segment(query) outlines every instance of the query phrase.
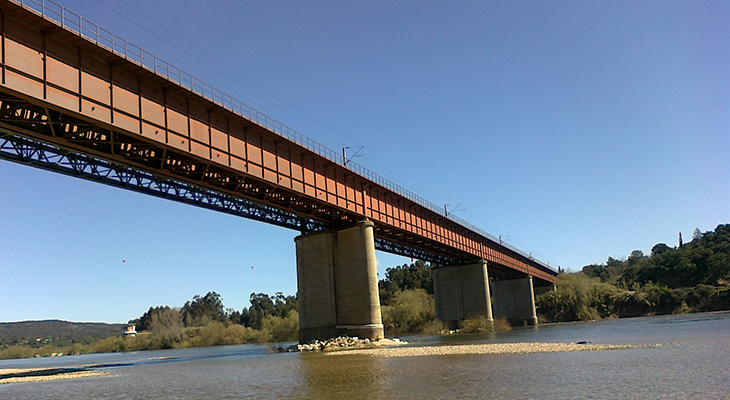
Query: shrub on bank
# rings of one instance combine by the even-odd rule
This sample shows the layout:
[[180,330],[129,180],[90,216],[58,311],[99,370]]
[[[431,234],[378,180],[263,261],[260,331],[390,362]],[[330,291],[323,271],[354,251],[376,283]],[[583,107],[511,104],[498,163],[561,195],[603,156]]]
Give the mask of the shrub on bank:
[[536,304],[542,318],[550,322],[600,319],[600,315],[596,306],[602,304],[612,294],[608,284],[602,284],[598,278],[590,278],[582,273],[559,275],[555,290],[547,292],[537,297]]
[[251,328],[236,324],[230,324],[221,334],[221,345],[228,345],[241,344],[258,342],[261,334]]
[[65,354],[70,354],[63,348],[51,345],[47,345],[40,347],[35,347],[25,344],[21,345],[16,345],[10,346],[0,351],[0,359],[30,358],[37,357],[46,357]]
[[508,320],[504,318],[496,319],[490,321],[483,315],[478,315],[459,322],[459,331],[465,333],[475,333],[495,331],[508,331],[512,329],[512,326]]
[[204,326],[200,327],[188,328],[185,330],[184,341],[184,347],[201,347],[221,345],[223,344],[223,333],[226,329],[226,326],[221,322],[211,322]]
[[291,310],[287,316],[283,318],[278,316],[268,315],[262,318],[259,342],[285,342],[298,340],[299,320],[298,312],[295,310]]
[[594,320],[617,317],[633,317],[649,315],[677,314],[681,313],[711,311],[728,308],[730,296],[728,288],[700,284],[690,288],[672,288],[650,282],[643,285],[635,284],[631,290],[622,289],[598,278],[591,278],[581,272],[573,274],[561,274],[556,285],[556,289],[538,296],[536,302],[541,322],[557,322]]
[[493,330],[494,321],[490,321],[483,315],[478,315],[459,322],[459,329],[461,332],[468,333],[487,332]]
[[113,336],[103,339],[99,340],[91,345],[91,352],[96,353],[102,353],[121,352],[126,351],[126,347],[125,338],[118,336]]
[[37,353],[37,349],[31,347],[26,345],[14,345],[16,346],[11,346],[0,352],[0,359],[26,358],[34,357]]
[[382,318],[386,335],[419,334],[430,334],[436,330],[443,330],[443,324],[435,321],[435,312],[433,296],[428,294],[424,289],[414,289],[395,292],[391,300],[390,305],[382,306],[381,309]]
[[91,351],[91,346],[80,343],[75,343],[69,346],[68,346],[63,349],[63,354],[70,355],[76,355],[90,353]]

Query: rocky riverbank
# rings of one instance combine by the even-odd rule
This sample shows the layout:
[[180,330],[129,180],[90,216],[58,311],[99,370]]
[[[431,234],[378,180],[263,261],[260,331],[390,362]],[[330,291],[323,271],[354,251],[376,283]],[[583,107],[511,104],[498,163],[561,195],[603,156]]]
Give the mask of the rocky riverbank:
[[408,343],[397,338],[376,340],[372,340],[367,338],[363,339],[356,337],[338,337],[322,341],[317,340],[304,344],[293,345],[287,348],[276,348],[275,350],[281,352],[329,352],[346,350],[365,349],[371,349],[386,346],[396,346]]

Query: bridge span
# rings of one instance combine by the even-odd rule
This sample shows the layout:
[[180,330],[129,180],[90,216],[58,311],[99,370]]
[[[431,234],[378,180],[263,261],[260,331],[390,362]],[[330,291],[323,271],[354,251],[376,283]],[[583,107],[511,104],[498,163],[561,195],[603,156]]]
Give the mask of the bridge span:
[[534,287],[550,287],[558,274],[554,269],[425,200],[311,140],[52,1],[48,0],[0,0],[1,53],[0,118],[0,158],[294,229],[302,233],[296,238],[301,341],[344,333],[374,338],[383,337],[374,253],[376,249],[433,262],[437,317],[451,323],[475,314],[535,322]]

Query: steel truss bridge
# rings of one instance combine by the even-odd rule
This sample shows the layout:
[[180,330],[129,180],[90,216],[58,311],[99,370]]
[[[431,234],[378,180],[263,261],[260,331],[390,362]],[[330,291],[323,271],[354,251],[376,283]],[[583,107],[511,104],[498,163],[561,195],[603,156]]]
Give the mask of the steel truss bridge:
[[558,271],[408,191],[350,161],[177,68],[49,0],[0,0],[0,24],[2,32],[0,103],[0,158],[81,178],[260,221],[307,233],[347,226],[367,218],[375,223],[376,249],[443,265],[459,265],[487,259],[492,274],[499,278],[532,276],[538,286],[553,283]]

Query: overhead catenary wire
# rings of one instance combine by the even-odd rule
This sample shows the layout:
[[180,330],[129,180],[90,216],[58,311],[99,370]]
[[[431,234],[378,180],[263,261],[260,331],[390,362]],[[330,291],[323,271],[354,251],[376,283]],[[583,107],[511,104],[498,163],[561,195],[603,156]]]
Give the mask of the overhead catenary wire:
[[[237,86],[290,116],[318,133],[339,144],[339,147],[349,147],[340,140],[346,140],[348,144],[356,144],[360,147],[366,147],[362,142],[332,127],[318,119],[306,113],[257,84],[223,62],[199,48],[179,34],[149,16],[124,0],[118,1],[134,12],[137,17],[142,17],[166,32],[180,42],[185,43],[183,47],[157,33],[109,5],[97,0],[95,2],[169,45]],[[366,164],[376,166],[380,170],[403,179],[408,186],[413,187],[430,198],[441,204],[449,204],[452,200],[444,198],[442,194],[436,191],[376,152],[366,152],[365,156]],[[230,72],[230,74],[204,60],[189,51],[191,49]],[[466,212],[481,225],[485,225],[485,221],[471,212]],[[446,214],[466,211],[465,209],[457,209]],[[244,80],[249,86],[239,81]],[[333,134],[327,134],[327,130]],[[367,146],[372,148],[371,143]],[[377,158],[380,162],[373,159]]]
[[[348,145],[339,140],[344,139],[350,144],[354,143],[361,147],[366,147],[363,143],[334,128],[314,117],[306,113],[247,78],[242,74],[196,46],[183,37],[124,0],[118,0],[137,15],[149,21],[181,42],[186,46],[179,46],[156,32],[139,23],[135,20],[99,0],[94,1],[148,33],[163,41],[234,84],[259,98],[321,134],[338,143],[342,148]],[[434,198],[439,203],[446,203],[450,201],[442,197],[442,195],[386,159],[376,152],[366,152],[370,157],[366,157],[367,163],[377,166],[382,170],[397,174],[411,186],[417,186],[421,192],[427,193],[429,197]],[[257,89],[259,92],[251,89],[233,77],[217,68],[189,51],[187,49],[192,49],[214,62]],[[341,138],[339,139],[310,123],[306,119],[310,120]],[[382,163],[372,160],[372,157],[378,158]],[[295,112],[302,116],[297,116]]]

